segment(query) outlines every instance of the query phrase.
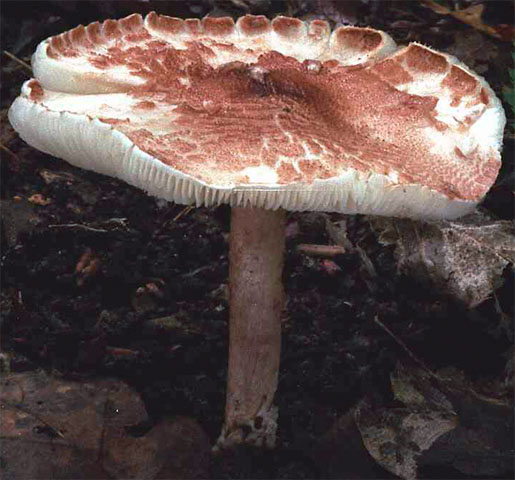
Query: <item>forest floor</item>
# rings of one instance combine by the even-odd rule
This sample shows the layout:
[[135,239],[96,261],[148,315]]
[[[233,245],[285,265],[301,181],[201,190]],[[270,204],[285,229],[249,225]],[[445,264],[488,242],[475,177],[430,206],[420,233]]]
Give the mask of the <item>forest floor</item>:
[[[412,462],[417,463],[419,478],[513,478],[513,270],[509,264],[498,272],[493,289],[473,307],[437,288],[425,277],[400,270],[395,243],[383,246],[371,218],[336,214],[288,213],[284,279],[287,301],[283,319],[281,364],[276,402],[279,409],[278,442],[276,450],[242,449],[222,456],[209,453],[222,425],[227,367],[227,300],[229,208],[192,208],[162,202],[122,182],[73,167],[26,145],[9,126],[6,113],[24,81],[30,77],[30,55],[41,40],[78,24],[150,10],[181,17],[247,13],[282,14],[385,29],[399,44],[416,41],[453,54],[486,78],[499,97],[513,126],[512,43],[509,23],[513,17],[511,2],[489,2],[481,17],[472,11],[468,24],[416,2],[365,2],[228,0],[197,2],[2,2],[1,163],[2,254],[1,286],[3,395],[2,450],[0,464],[9,478],[68,478],[125,478],[408,478]],[[501,175],[481,206],[484,215],[504,229],[513,220],[514,128],[507,126]],[[328,258],[309,256],[297,247],[301,244],[330,245],[343,238],[347,252]],[[122,430],[110,428],[106,398],[115,390],[119,409],[128,411]],[[426,449],[405,424],[406,417],[417,418],[416,429],[439,433]],[[102,452],[80,443],[89,438],[102,438]],[[87,407],[85,390],[101,411],[100,420]],[[480,2],[454,2],[464,9],[479,6]],[[155,445],[165,436],[168,456]],[[72,433],[80,425],[81,437]]]

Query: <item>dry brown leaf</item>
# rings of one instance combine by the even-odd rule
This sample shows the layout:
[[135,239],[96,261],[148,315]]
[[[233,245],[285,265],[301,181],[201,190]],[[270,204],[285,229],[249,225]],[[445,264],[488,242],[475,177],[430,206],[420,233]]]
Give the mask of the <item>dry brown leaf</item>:
[[200,478],[206,475],[209,458],[209,438],[194,421],[180,418],[162,422],[144,435],[134,436],[129,433],[130,428],[147,421],[147,412],[140,397],[124,383],[116,380],[104,380],[81,382],[71,382],[51,377],[43,372],[27,372],[8,376],[3,378],[0,399],[2,411],[0,422],[2,468],[5,478],[28,479],[34,480],[51,478],[70,479],[136,478],[141,479],[164,478]]
[[514,37],[514,30],[512,24],[502,24],[495,27],[488,25],[483,22],[482,17],[485,8],[483,4],[476,4],[462,9],[452,10],[438,3],[434,0],[421,0],[423,5],[429,8],[438,14],[449,15],[464,23],[468,24],[476,29],[489,35],[504,41],[513,41]]
[[513,409],[507,402],[477,394],[472,385],[467,382],[460,371],[453,369],[441,370],[436,376],[417,368],[407,367],[399,364],[390,379],[396,404],[374,409],[367,400],[362,401],[355,413],[355,420],[366,448],[373,458],[386,469],[405,479],[416,479],[419,470],[425,467],[433,468],[455,469],[470,478],[477,477],[509,478],[513,465],[512,459],[513,443]]
[[395,253],[397,260],[399,273],[417,277],[421,280],[429,280],[438,290],[463,302],[470,307],[476,306],[489,297],[495,289],[502,285],[502,274],[507,265],[515,263],[515,228],[513,222],[492,220],[478,211],[462,219],[454,221],[420,222],[409,220],[371,217],[369,222],[383,245],[396,245]]
[[435,388],[431,386],[427,377],[424,383],[414,381],[401,367],[391,377],[392,390],[397,401],[403,403],[405,407],[386,408],[376,409],[367,401],[363,400],[356,411],[355,416],[356,423],[360,431],[364,445],[373,458],[386,469],[404,479],[417,479],[418,459],[422,452],[427,451],[437,439],[457,426],[458,420],[450,402]]

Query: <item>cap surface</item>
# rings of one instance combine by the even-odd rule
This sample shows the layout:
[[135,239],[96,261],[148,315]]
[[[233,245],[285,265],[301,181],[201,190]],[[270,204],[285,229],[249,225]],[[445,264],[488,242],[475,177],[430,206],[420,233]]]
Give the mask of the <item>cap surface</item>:
[[470,212],[495,181],[500,164],[500,150],[505,119],[501,105],[486,82],[452,57],[415,43],[398,50],[389,35],[369,28],[341,27],[331,33],[327,23],[317,19],[309,24],[293,18],[278,17],[272,21],[260,16],[243,16],[235,24],[231,18],[179,19],[150,14],[144,20],[138,15],[77,28],[41,43],[33,57],[34,78],[24,85],[9,114],[12,125],[30,145],[79,166],[122,179],[157,196],[180,203],[244,205],[295,210],[318,210],[428,218],[452,218]]

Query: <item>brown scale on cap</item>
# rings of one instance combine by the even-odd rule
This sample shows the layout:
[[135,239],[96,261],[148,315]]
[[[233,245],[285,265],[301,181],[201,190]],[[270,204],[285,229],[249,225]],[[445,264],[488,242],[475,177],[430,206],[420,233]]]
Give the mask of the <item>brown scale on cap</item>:
[[410,71],[425,73],[442,73],[446,72],[449,66],[446,57],[442,55],[424,48],[421,46],[415,44],[407,47],[403,56],[406,64]]
[[103,42],[103,39],[101,31],[101,26],[99,22],[98,21],[90,24],[86,27],[87,38],[95,45],[99,44]]
[[247,15],[240,18],[237,22],[238,29],[245,35],[251,36],[260,35],[264,34],[270,31],[271,27],[270,21],[264,16]]
[[172,35],[179,35],[185,33],[185,27],[184,20],[177,18],[158,15],[154,12],[150,12],[146,18],[146,22],[149,27],[154,30]]
[[134,105],[134,107],[139,109],[146,110],[152,110],[156,108],[156,106],[154,102],[150,101],[142,101]]
[[202,34],[203,33],[202,24],[200,20],[198,19],[186,19],[185,22],[185,26],[186,32],[193,36],[198,36]]
[[381,35],[376,31],[370,29],[354,27],[341,27],[335,30],[334,41],[338,48],[345,49],[358,50],[366,53],[374,50],[383,42]]
[[[463,100],[467,108],[480,104],[489,105],[489,96],[486,90],[474,76],[466,72],[464,68],[450,63],[446,56],[430,50],[417,44],[412,44],[392,57],[374,66],[374,70],[385,80],[394,86],[407,86],[418,76],[431,75],[432,79],[428,77],[427,81],[436,82],[443,96],[448,95],[451,107],[458,107]],[[472,124],[482,111],[478,110],[474,117],[467,117],[463,123],[465,128]],[[438,123],[437,128],[442,129],[442,124]]]
[[272,28],[274,32],[291,42],[304,38],[306,31],[306,26],[304,22],[300,20],[295,18],[283,17],[276,17],[272,22]]
[[403,66],[396,61],[392,59],[388,59],[374,66],[374,71],[382,78],[389,83],[394,86],[406,84],[412,81],[413,77],[405,70]]
[[234,22],[232,18],[225,17],[219,18],[211,17],[207,17],[202,20],[202,24],[204,31],[203,33],[210,36],[219,37],[223,37],[228,36],[234,32],[235,28]]
[[442,82],[442,86],[447,88],[452,92],[453,100],[451,105],[455,106],[459,104],[462,96],[471,96],[479,89],[479,82],[472,76],[459,67],[453,65],[443,81]]
[[38,81],[36,80],[31,80],[28,84],[29,89],[30,87],[30,99],[36,102],[37,102],[41,101],[44,97],[44,91],[42,87]]
[[71,43],[75,45],[83,45],[86,47],[91,47],[91,44],[87,38],[86,33],[86,28],[81,25],[69,31],[68,33]]
[[[350,170],[388,174],[394,171],[396,184],[421,184],[454,197],[470,200],[483,196],[500,166],[496,155],[464,150],[458,146],[445,153],[438,150],[438,139],[428,133],[462,135],[476,119],[471,115],[450,125],[439,117],[437,97],[410,93],[410,88],[417,88],[417,82],[433,82],[434,88],[454,106],[463,99],[471,105],[489,105],[489,94],[476,79],[460,67],[451,65],[447,57],[415,44],[401,50],[387,58],[345,68],[335,59],[308,59],[301,61],[276,51],[260,50],[252,41],[252,37],[268,35],[271,27],[279,40],[291,45],[301,38],[309,42],[329,43],[329,28],[326,22],[314,21],[309,26],[297,19],[278,17],[271,22],[264,17],[248,16],[239,19],[236,25],[239,34],[251,39],[241,45],[228,40],[235,31],[234,21],[227,18],[215,18],[180,20],[149,13],[144,23],[139,16],[130,17],[122,24],[112,21],[91,25],[67,39],[56,37],[50,41],[53,54],[70,55],[78,41],[84,49],[87,40],[96,46],[100,40],[106,44],[103,49],[91,48],[88,52],[88,61],[108,73],[112,67],[125,66],[142,84],[129,90],[135,101],[129,122],[116,122],[117,127],[141,149],[174,168],[209,183],[227,185],[243,180],[254,181],[247,167],[264,167],[275,176],[274,184],[310,183],[315,180],[340,176]],[[383,45],[383,35],[369,28],[343,27],[336,30],[327,49],[358,52],[365,58]],[[467,176],[453,187],[448,180]],[[159,135],[144,123],[159,125]],[[123,43],[127,35],[135,35],[133,42]],[[164,37],[153,36],[152,31],[160,32]]]
[[85,27],[79,26],[67,32],[51,38],[49,44],[47,51],[48,56],[52,58],[76,56],[83,50],[94,49],[95,46],[100,45],[112,40],[121,38],[125,41],[134,42],[145,40],[150,37],[149,33],[143,28],[143,20],[141,15],[135,14],[120,20],[107,20],[103,23],[95,22]]
[[144,25],[143,18],[138,14],[134,14],[127,17],[120,19],[118,22],[124,32],[130,32],[134,33],[142,29]]
[[106,20],[102,25],[102,30],[105,37],[109,40],[113,39],[118,38],[122,35],[122,32],[119,26],[119,22],[115,20]]

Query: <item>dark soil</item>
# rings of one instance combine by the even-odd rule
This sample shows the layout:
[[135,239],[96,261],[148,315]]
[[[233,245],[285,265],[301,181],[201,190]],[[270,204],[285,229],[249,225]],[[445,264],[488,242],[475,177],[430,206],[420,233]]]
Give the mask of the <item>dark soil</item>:
[[[214,443],[222,425],[226,377],[228,304],[227,299],[229,209],[225,207],[184,210],[184,206],[163,203],[119,181],[77,169],[27,146],[6,124],[6,110],[17,95],[22,82],[31,75],[22,66],[2,56],[2,146],[1,175],[2,221],[2,286],[0,296],[2,312],[2,351],[9,355],[11,372],[43,368],[74,379],[114,377],[124,380],[141,394],[153,422],[178,414],[196,418]],[[512,342],[512,327],[500,328],[503,318],[513,316],[513,273],[506,271],[504,284],[491,299],[471,311],[398,274],[392,248],[381,248],[364,217],[347,217],[349,241],[365,250],[378,275],[370,276],[357,252],[341,255],[332,260],[341,269],[334,274],[322,260],[295,252],[299,243],[330,244],[325,222],[342,220],[342,215],[289,213],[285,281],[288,305],[284,314],[281,368],[276,402],[279,408],[279,445],[273,452],[246,451],[212,459],[213,478],[322,478],[328,476],[328,462],[317,453],[329,428],[366,394],[381,405],[393,401],[389,376],[398,361],[412,361],[398,343],[373,320],[377,316],[432,370],[454,366],[483,388],[483,393],[498,398],[510,397],[512,388],[506,367]],[[235,2],[2,2],[2,48],[26,61],[40,40],[81,23],[152,9],[175,16],[202,16],[216,6],[216,13],[241,14]],[[461,35],[478,34],[497,49],[489,58],[477,60],[485,68],[482,73],[499,94],[507,83],[511,44],[490,38],[453,19],[438,15],[414,2],[369,2],[355,2],[351,9],[358,22],[387,30],[398,42],[419,41],[445,50],[453,47]],[[503,172],[483,204],[495,218],[513,219],[513,137],[506,137]],[[303,15],[315,13],[335,2],[253,2],[247,2],[254,13]],[[492,23],[506,23],[507,15],[513,14],[510,2],[489,2],[487,20]],[[427,470],[430,478],[466,478],[456,471]],[[367,478],[395,478],[379,466]],[[27,199],[38,193],[51,202],[40,206]]]

